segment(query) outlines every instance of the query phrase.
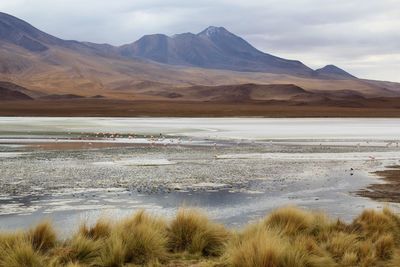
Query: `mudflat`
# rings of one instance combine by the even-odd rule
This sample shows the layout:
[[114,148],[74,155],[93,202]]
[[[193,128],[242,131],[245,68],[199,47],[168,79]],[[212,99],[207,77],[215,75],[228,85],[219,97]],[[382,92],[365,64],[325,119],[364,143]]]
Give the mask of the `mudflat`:
[[0,116],[89,116],[124,117],[147,116],[170,117],[225,117],[246,116],[269,117],[400,117],[400,107],[398,98],[383,98],[366,100],[358,106],[344,105],[332,105],[327,103],[307,104],[292,103],[287,101],[234,102],[210,102],[176,101],[119,100],[107,99],[76,99],[54,100],[14,101],[4,101],[0,102]]
[[389,166],[386,170],[374,172],[375,174],[383,179],[384,183],[374,184],[370,185],[365,189],[358,192],[359,195],[370,198],[375,200],[387,202],[393,202],[400,203],[400,166]]

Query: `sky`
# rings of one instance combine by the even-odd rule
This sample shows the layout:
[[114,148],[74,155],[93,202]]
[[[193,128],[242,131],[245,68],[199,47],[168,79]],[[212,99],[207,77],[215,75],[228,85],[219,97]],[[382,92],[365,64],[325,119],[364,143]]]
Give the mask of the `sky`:
[[45,32],[61,38],[119,45],[133,42],[145,34],[162,33],[170,35],[186,32],[198,33],[208,26],[223,26],[233,33],[242,37],[262,51],[281,57],[300,60],[311,68],[318,68],[328,64],[334,64],[359,77],[400,82],[400,0],[219,0],[42,0],[0,0],[0,11],[19,17]]

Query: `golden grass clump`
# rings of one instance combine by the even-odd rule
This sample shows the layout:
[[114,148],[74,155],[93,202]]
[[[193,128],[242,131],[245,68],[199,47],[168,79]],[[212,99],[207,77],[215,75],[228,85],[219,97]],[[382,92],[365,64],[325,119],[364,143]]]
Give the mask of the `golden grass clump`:
[[331,237],[329,239],[326,245],[326,247],[327,251],[331,254],[333,258],[339,261],[342,259],[345,254],[354,253],[358,255],[359,242],[359,238],[357,235],[353,234],[348,234],[340,232],[336,233],[333,233]]
[[212,222],[202,213],[197,210],[182,209],[169,221],[140,211],[125,219],[118,221],[101,219],[91,226],[85,225],[81,226],[78,231],[66,240],[58,239],[56,233],[49,222],[44,222],[24,232],[0,233],[0,267],[114,267],[137,266],[159,266],[250,267],[400,267],[400,216],[387,209],[380,211],[366,210],[350,223],[331,220],[323,214],[306,211],[291,207],[284,207],[273,212],[257,223],[253,223],[241,230],[230,231],[222,225]]
[[250,225],[245,230],[238,233],[231,238],[226,252],[224,256],[227,266],[269,266],[284,267],[288,266],[301,267],[317,267],[321,266],[328,267],[337,267],[335,261],[331,258],[329,253],[321,247],[313,235],[307,235],[303,234],[293,235],[294,233],[290,231],[285,231],[275,225],[271,227],[263,220],[257,224]]
[[19,245],[21,243],[26,241],[26,237],[25,233],[21,231],[16,231],[18,232],[10,233],[0,233],[0,253],[6,249],[7,248],[12,248]]
[[[125,250],[124,256],[126,262],[138,264],[147,264],[151,262],[162,261],[166,260],[167,256],[168,243],[167,234],[167,225],[165,221],[159,218],[149,215],[143,211],[139,211],[131,217],[122,221],[119,225],[118,223],[115,230],[114,230],[121,240]],[[117,242],[115,238],[113,242]],[[120,244],[116,244],[113,246],[117,246]]]
[[351,225],[352,229],[361,235],[366,238],[377,239],[383,234],[391,234],[395,239],[400,241],[400,229],[398,226],[394,216],[385,211],[365,210],[357,218],[356,217]]
[[141,224],[132,229],[125,238],[123,236],[123,239],[126,244],[126,252],[125,256],[126,262],[131,262],[137,264],[143,264],[148,263],[152,261],[162,260],[166,259],[167,255],[167,239],[165,234],[161,233],[150,226],[145,224]]
[[0,266],[5,267],[41,267],[45,266],[44,258],[38,251],[34,249],[30,243],[26,241],[23,241],[17,245],[7,248],[1,252]]
[[198,211],[194,210],[181,209],[171,223],[169,229],[169,240],[172,251],[178,252],[187,251],[193,254],[200,254],[204,256],[218,256],[222,254],[230,233],[222,226],[211,222],[205,215]]
[[280,232],[285,235],[294,236],[302,234],[313,235],[320,235],[322,232],[327,231],[330,226],[330,223],[328,219],[325,215],[319,213],[315,213],[303,210],[294,207],[288,206],[290,207],[285,207],[275,210],[271,214],[267,216],[264,222],[265,227],[273,229]]
[[358,261],[358,256],[356,252],[345,252],[341,260],[341,266],[346,267],[356,266]]
[[273,232],[270,232],[266,230],[260,230],[256,232],[251,231],[256,235],[250,237],[246,237],[242,240],[240,240],[229,249],[227,253],[228,263],[229,266],[238,267],[250,267],[259,266],[274,267],[285,266],[300,267],[305,266],[304,258],[301,252],[291,247],[287,239],[285,239]]
[[52,248],[56,245],[57,239],[56,233],[51,224],[49,221],[45,221],[32,228],[28,233],[28,238],[31,242],[33,247],[37,250],[46,251]]
[[126,253],[126,246],[120,235],[114,234],[114,233],[109,236],[109,237],[107,241],[102,248],[101,247],[100,253],[95,265],[101,267],[117,267],[121,266],[125,263]]
[[313,223],[313,216],[305,211],[297,209],[293,207],[285,207],[272,212],[266,219],[265,223],[267,227],[280,231],[287,235],[298,234],[308,230],[312,227]]
[[65,242],[64,246],[61,247],[57,250],[54,253],[57,258],[57,262],[62,264],[71,263],[81,263],[88,264],[96,260],[100,254],[100,250],[103,245],[103,241],[89,239],[83,236],[78,234],[69,241]]
[[96,240],[109,237],[112,228],[111,224],[108,220],[104,219],[100,219],[92,226],[87,226],[86,222],[83,226],[82,224],[79,230],[79,234],[80,234],[88,238]]
[[383,260],[387,260],[392,258],[393,254],[394,254],[395,244],[393,236],[389,234],[385,234],[378,238],[374,245],[375,247],[376,255],[379,259]]

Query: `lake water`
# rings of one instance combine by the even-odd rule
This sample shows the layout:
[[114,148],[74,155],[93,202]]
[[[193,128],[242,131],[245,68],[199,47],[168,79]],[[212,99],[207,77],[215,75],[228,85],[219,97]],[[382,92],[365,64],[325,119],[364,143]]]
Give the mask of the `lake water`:
[[202,208],[214,219],[230,226],[239,226],[262,217],[272,209],[285,205],[294,205],[328,212],[332,216],[348,220],[365,208],[381,208],[383,204],[357,196],[354,192],[378,181],[370,172],[382,169],[386,166],[400,163],[400,119],[294,119],[232,118],[29,118],[0,117],[0,229],[24,228],[45,218],[50,218],[61,231],[69,231],[83,220],[93,220],[101,216],[123,217],[139,209],[145,209],[152,213],[171,216],[182,206]]

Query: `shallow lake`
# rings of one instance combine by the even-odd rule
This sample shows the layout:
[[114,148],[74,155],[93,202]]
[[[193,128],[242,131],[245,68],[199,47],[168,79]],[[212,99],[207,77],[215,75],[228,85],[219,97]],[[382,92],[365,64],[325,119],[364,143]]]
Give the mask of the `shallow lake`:
[[400,159],[400,119],[276,119],[254,118],[36,118],[0,117],[0,229],[24,228],[45,218],[51,218],[61,231],[68,231],[84,220],[90,221],[102,216],[122,217],[140,209],[168,216],[173,215],[181,206],[202,208],[214,219],[230,226],[239,226],[262,217],[272,209],[285,205],[295,205],[311,209],[327,211],[330,215],[348,220],[365,208],[380,208],[384,205],[356,195],[356,191],[379,181],[370,173],[389,165],[398,164]]

